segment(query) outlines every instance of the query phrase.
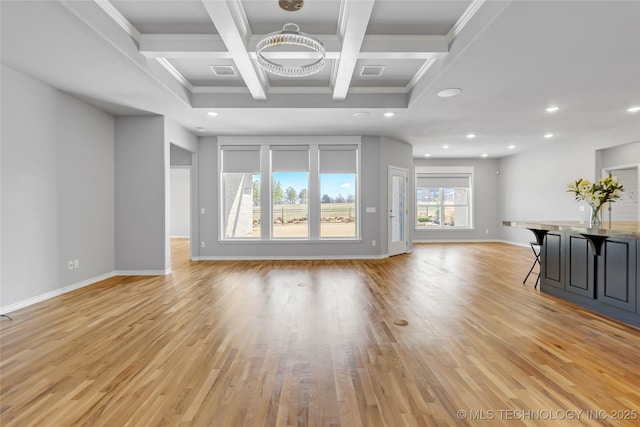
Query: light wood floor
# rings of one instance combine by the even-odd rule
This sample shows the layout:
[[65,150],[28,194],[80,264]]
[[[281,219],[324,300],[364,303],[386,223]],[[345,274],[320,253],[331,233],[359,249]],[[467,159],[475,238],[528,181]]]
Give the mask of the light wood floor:
[[[533,290],[534,278],[524,287],[521,282],[532,261],[531,249],[498,243],[416,245],[413,253],[383,260],[339,261],[189,262],[186,240],[174,242],[174,273],[166,277],[117,277],[11,313],[14,321],[1,321],[1,426],[159,426],[163,425],[224,426],[366,426],[507,425],[554,426],[577,425],[638,425],[640,406],[640,331]],[[407,326],[394,325],[396,318],[409,320]]]

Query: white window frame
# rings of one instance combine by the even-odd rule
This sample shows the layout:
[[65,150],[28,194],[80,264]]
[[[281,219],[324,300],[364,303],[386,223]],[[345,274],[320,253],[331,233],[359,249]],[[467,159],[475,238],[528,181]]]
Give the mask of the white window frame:
[[[416,166],[414,170],[414,198],[415,202],[414,215],[414,230],[422,232],[425,231],[443,231],[466,230],[474,230],[474,180],[474,166]],[[419,187],[418,182],[419,177],[426,174],[443,175],[443,176],[450,175],[454,176],[469,175],[468,214],[468,226],[444,226],[444,199],[441,188],[441,195],[440,207],[442,210],[442,218],[440,226],[420,227],[417,226],[417,217],[419,202],[417,198],[417,192]]]
[[[361,241],[361,228],[362,224],[361,205],[361,142],[359,137],[306,137],[218,137],[218,177],[220,181],[218,203],[218,212],[220,219],[218,223],[218,242],[245,242],[250,243],[267,242],[271,243],[282,242],[298,242],[302,243],[317,242],[356,242]],[[260,238],[241,238],[225,237],[225,230],[223,222],[224,213],[223,201],[224,197],[222,182],[223,175],[222,168],[222,146],[243,145],[260,146],[260,165],[261,187],[260,208],[261,234]],[[272,187],[271,146],[287,146],[309,146],[309,169],[308,208],[309,236],[304,238],[298,237],[293,238],[273,237]],[[319,151],[321,146],[353,146],[356,151],[356,181],[355,198],[356,235],[352,237],[320,237],[320,180]]]

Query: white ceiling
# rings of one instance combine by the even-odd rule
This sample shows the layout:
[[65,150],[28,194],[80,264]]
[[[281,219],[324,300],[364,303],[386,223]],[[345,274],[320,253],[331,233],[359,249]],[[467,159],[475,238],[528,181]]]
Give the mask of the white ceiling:
[[[3,63],[116,114],[140,114],[146,112],[166,115],[200,135],[382,135],[412,143],[415,158],[428,153],[433,157],[501,157],[617,127],[638,125],[640,133],[640,113],[628,113],[627,108],[640,105],[640,1],[354,0],[306,0],[302,9],[293,13],[281,10],[277,0],[13,1],[0,1]],[[295,22],[303,31],[321,40],[327,51],[327,65],[318,75],[302,78],[280,78],[261,71],[255,61],[255,45],[262,35],[279,30],[288,22]],[[360,76],[364,65],[385,67],[380,77]],[[439,98],[437,92],[454,86],[463,90],[458,97]],[[216,76],[211,66],[231,66],[236,76]],[[556,104],[561,109],[552,115],[543,109]],[[383,112],[395,112],[392,118],[383,117]],[[209,110],[219,113],[217,117],[208,117]],[[277,61],[288,52],[278,52]]]

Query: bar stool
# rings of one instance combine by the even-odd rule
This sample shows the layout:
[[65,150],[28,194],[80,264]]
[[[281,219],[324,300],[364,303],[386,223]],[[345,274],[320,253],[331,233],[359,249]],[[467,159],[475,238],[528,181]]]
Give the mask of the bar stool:
[[[541,266],[540,261],[540,252],[541,246],[535,242],[530,242],[530,245],[535,257],[534,261],[528,273],[523,282],[523,284],[525,284],[527,279],[528,279],[536,265],[536,263],[539,267]],[[540,280],[540,269],[539,269],[534,289],[537,288],[539,280]]]

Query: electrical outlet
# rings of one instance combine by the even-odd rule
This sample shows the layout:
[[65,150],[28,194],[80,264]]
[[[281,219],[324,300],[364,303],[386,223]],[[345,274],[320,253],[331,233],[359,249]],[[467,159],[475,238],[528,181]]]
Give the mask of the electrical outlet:
[[73,270],[74,268],[74,264],[73,260],[69,260],[68,263],[68,268],[69,270]]
[[201,208],[200,212],[201,214],[205,214],[205,208]]
[[489,229],[485,229],[485,233],[488,234],[489,234]]
[[372,240],[371,244],[372,244],[373,247],[375,247],[377,243],[376,240]]
[[201,247],[203,248],[206,247],[205,243],[203,240],[201,243]]
[[584,212],[585,210],[585,206],[581,206],[583,205],[579,206],[579,210],[580,212]]
[[73,261],[74,267],[75,269],[79,268],[79,260],[77,259],[73,259],[75,260]]

